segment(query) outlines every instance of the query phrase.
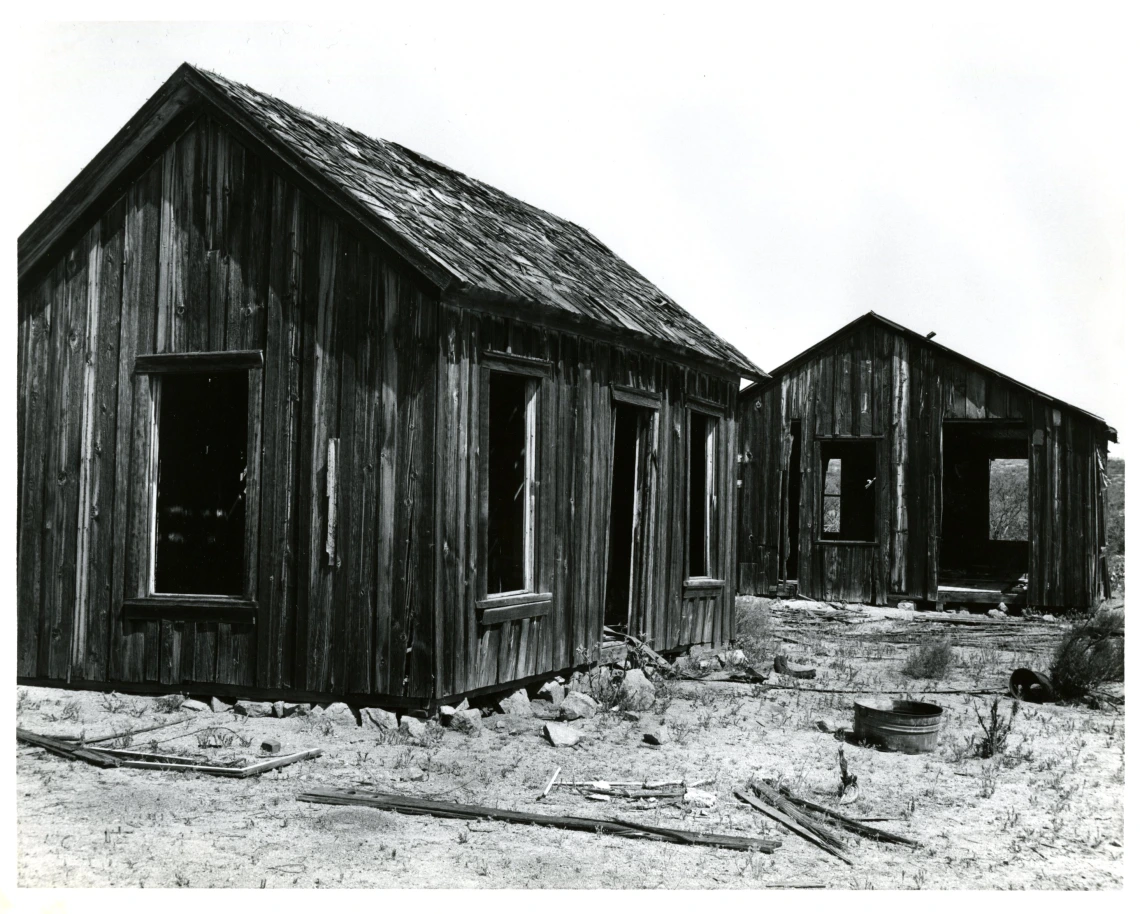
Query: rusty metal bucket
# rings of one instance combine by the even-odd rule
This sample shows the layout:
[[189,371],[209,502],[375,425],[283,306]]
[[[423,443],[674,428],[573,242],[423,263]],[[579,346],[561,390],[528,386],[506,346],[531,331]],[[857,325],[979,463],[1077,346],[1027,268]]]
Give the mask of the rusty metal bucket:
[[910,754],[933,752],[937,747],[944,709],[934,703],[894,700],[877,703],[854,701],[854,736],[856,740],[868,742],[885,748]]

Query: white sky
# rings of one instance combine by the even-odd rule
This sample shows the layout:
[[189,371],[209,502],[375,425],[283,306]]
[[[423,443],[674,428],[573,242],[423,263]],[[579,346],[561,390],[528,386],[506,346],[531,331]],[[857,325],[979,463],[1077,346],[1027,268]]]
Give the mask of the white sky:
[[540,13],[526,7],[432,5],[421,15],[403,4],[368,24],[100,24],[32,26],[17,34],[24,61],[16,90],[19,182],[8,193],[18,231],[27,225],[185,59],[373,135],[397,141],[583,225],[761,366],[769,370],[870,308],[1046,392],[1102,415],[1128,440],[1124,368],[1124,131],[1137,113],[1126,84],[1125,24],[1114,11],[955,5],[943,15],[896,6],[780,4],[751,11],[704,3],[619,9],[575,5]]

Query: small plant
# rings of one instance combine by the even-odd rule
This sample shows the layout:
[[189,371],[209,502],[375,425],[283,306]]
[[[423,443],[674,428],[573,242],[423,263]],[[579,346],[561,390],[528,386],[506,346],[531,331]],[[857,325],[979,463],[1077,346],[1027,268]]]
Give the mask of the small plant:
[[104,711],[111,714],[121,713],[127,710],[127,706],[122,697],[113,692],[102,695],[100,704]]
[[234,742],[235,734],[227,729],[223,728],[212,727],[199,732],[196,737],[198,748],[230,748]]
[[1020,702],[1014,699],[1009,715],[1004,718],[1000,712],[1000,698],[994,698],[990,706],[988,720],[982,714],[975,704],[974,711],[984,732],[974,751],[978,758],[988,759],[1003,752],[1012,729],[1013,722],[1020,708]]
[[1124,680],[1124,621],[1123,610],[1110,610],[1101,608],[1088,621],[1075,627],[1065,635],[1055,652],[1051,672],[1054,691],[1061,700],[1078,700],[1105,683]]
[[911,678],[932,679],[943,679],[955,660],[954,652],[949,640],[942,640],[929,644],[921,645],[910,653],[905,664],[902,669],[903,674]]
[[60,719],[67,721],[78,721],[80,716],[80,705],[78,699],[72,699],[65,704],[60,714]]
[[154,709],[160,713],[173,713],[181,708],[185,698],[182,694],[178,694],[162,696],[155,699],[154,704]]

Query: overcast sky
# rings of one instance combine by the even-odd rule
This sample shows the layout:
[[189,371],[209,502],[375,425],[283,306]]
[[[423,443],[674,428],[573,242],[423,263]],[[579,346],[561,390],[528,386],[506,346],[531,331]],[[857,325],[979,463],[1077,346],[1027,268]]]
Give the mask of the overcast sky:
[[709,326],[768,370],[872,308],[1033,386],[1106,417],[1127,442],[1124,313],[1124,134],[1137,112],[1125,85],[1125,28],[1111,13],[1054,15],[1045,7],[947,6],[949,19],[902,7],[763,5],[748,15],[700,2],[681,13],[658,5],[627,11],[562,4],[563,14],[480,4],[413,12],[406,3],[372,23],[349,25],[141,24],[37,26],[18,35],[25,61],[17,88],[20,178],[8,192],[19,229],[27,225],[185,59],[373,135],[402,143],[586,227]]

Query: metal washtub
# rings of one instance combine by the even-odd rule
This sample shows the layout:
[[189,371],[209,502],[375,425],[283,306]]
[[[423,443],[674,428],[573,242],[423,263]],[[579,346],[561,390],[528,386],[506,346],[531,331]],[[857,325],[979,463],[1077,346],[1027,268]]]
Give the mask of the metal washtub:
[[854,701],[854,735],[856,739],[908,754],[932,752],[937,747],[943,712],[941,707],[933,703],[897,700],[874,703]]

